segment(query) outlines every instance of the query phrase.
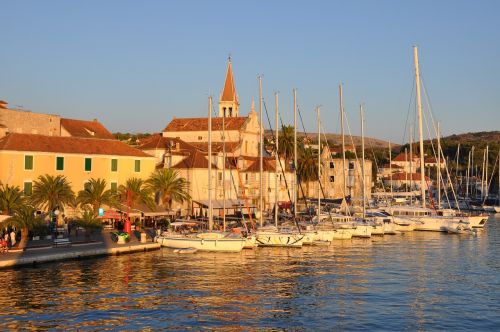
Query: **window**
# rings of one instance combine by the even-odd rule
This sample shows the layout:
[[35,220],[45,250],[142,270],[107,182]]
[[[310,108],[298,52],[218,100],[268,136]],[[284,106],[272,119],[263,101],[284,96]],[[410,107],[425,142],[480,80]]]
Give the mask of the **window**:
[[56,170],[61,171],[65,170],[64,169],[64,157],[56,157]]
[[330,169],[336,168],[335,167],[334,163],[332,160],[330,163]]
[[117,191],[118,186],[117,182],[110,182],[111,190],[112,192],[116,193]]
[[116,159],[111,159],[111,171],[113,172],[117,172],[118,166],[118,160]]
[[249,178],[248,173],[245,173],[245,183],[248,184],[249,182]]
[[198,136],[198,140],[201,141],[203,140],[203,137],[202,136]]
[[24,195],[29,196],[32,194],[32,182],[24,182]]
[[330,176],[330,182],[334,182],[335,181],[335,177],[334,176]]
[[27,170],[33,170],[33,156],[31,155],[25,155],[24,169]]
[[92,159],[90,158],[85,158],[85,162],[84,164],[85,170],[86,172],[90,172],[92,169]]
[[135,172],[140,172],[141,165],[140,164],[140,160],[135,160]]
[[349,169],[354,169],[355,167],[354,166],[354,162],[349,162],[349,167],[348,165]]

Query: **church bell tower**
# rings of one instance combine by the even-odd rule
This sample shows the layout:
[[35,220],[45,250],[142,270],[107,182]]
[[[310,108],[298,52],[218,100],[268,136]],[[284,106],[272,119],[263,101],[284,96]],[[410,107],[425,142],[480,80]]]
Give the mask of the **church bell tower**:
[[223,90],[220,97],[219,104],[219,117],[238,117],[239,103],[234,84],[231,59],[229,56],[228,62],[228,66],[224,86]]

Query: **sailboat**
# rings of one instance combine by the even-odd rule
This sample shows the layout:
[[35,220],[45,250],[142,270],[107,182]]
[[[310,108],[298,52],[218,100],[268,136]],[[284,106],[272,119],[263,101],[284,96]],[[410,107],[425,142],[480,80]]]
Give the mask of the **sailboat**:
[[263,226],[263,220],[264,216],[263,209],[263,156],[264,152],[263,135],[263,118],[262,105],[263,101],[262,96],[262,79],[259,75],[260,115],[260,149],[259,153],[260,161],[260,217],[260,226],[256,232],[256,243],[260,246],[264,247],[268,246],[273,247],[301,247],[304,240],[304,235],[290,228],[278,228],[278,173],[279,159],[278,148],[279,140],[278,136],[279,122],[278,99],[278,93],[275,94],[276,112],[276,126],[275,149],[275,180],[274,225]]
[[213,232],[212,185],[211,187],[212,164],[212,98],[210,95],[208,110],[208,194],[209,198],[208,209],[208,232],[198,232],[186,234],[180,233],[175,231],[165,232],[156,237],[156,242],[160,243],[162,246],[174,249],[183,249],[203,251],[237,252],[241,251],[247,242],[245,238],[238,234],[227,232]]
[[415,79],[416,87],[417,106],[418,116],[419,139],[420,149],[420,180],[421,202],[421,207],[411,206],[393,206],[382,208],[386,211],[395,216],[399,216],[411,220],[415,222],[415,230],[420,231],[434,231],[445,232],[450,228],[457,226],[461,222],[467,222],[473,228],[478,228],[483,227],[488,217],[483,215],[475,216],[462,214],[448,215],[443,211],[436,211],[426,207],[426,196],[425,189],[426,185],[424,173],[425,168],[424,163],[423,134],[421,97],[420,92],[420,78],[418,56],[418,47],[414,46]]

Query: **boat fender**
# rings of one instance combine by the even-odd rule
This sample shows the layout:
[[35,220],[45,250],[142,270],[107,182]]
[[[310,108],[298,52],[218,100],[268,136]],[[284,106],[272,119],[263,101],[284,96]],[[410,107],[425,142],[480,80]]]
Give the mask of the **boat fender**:
[[204,239],[202,237],[201,241],[201,245],[205,244],[204,243]]

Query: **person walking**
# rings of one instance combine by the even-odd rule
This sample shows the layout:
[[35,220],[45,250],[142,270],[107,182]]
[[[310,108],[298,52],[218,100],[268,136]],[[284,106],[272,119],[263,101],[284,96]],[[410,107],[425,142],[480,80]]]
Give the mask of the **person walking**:
[[15,247],[13,246],[15,245],[17,241],[16,240],[16,233],[13,229],[10,234],[11,242],[11,247]]
[[7,248],[11,247],[10,246],[10,239],[8,230],[4,233],[4,237],[3,237],[7,245]]

